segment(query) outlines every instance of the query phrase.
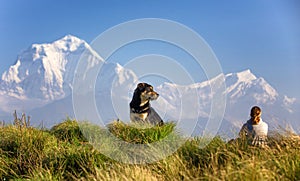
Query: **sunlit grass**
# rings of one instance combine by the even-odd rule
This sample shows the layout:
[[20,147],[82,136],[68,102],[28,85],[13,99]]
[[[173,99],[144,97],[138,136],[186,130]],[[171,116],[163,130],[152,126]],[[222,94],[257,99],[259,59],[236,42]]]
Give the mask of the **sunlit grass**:
[[[84,126],[90,129],[95,134],[83,134],[79,126],[77,121],[68,119],[67,120],[55,126],[49,130],[33,128],[27,125],[23,126],[8,125],[0,126],[0,180],[19,179],[42,180],[151,180],[300,180],[300,137],[292,134],[279,132],[270,136],[268,147],[264,149],[250,146],[239,140],[229,143],[225,142],[222,138],[216,137],[206,146],[201,146],[207,139],[196,137],[188,140],[174,153],[162,159],[150,164],[128,164],[117,162],[101,153],[99,149],[95,149],[88,141],[87,135],[93,137],[105,134],[105,129],[85,122]],[[173,123],[168,123],[161,127],[140,128],[119,121],[109,124],[107,130],[117,138],[126,142],[134,144],[148,144],[163,140],[170,134],[174,134],[173,139],[177,139],[175,129],[176,125]],[[102,147],[108,146],[109,143],[103,142]]]

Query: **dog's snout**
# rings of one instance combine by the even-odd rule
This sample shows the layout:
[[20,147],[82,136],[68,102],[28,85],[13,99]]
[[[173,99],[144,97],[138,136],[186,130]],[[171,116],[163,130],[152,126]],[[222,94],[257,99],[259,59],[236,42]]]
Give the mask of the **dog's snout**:
[[160,95],[158,93],[153,91],[152,93],[153,95],[158,97]]

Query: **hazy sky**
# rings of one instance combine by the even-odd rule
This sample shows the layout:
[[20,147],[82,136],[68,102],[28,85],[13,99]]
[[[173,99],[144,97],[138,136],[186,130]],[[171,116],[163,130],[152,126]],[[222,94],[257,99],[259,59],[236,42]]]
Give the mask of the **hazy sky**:
[[162,18],[176,21],[189,27],[201,35],[214,51],[220,62],[224,73],[236,72],[250,68],[255,75],[264,77],[279,93],[300,99],[300,0],[260,0],[242,1],[238,0],[230,1],[208,1],[191,0],[187,1],[171,0],[166,1],[158,0],[142,0],[78,1],[73,1],[50,0],[46,1],[36,0],[0,0],[0,69],[1,73],[14,63],[19,53],[34,43],[47,43],[58,39],[67,34],[72,34],[86,41],[90,42],[105,30],[122,22],[140,18]]

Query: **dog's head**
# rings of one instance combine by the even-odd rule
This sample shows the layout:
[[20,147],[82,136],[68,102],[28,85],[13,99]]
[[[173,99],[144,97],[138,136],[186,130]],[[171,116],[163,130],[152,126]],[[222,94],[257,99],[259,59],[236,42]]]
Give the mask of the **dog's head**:
[[150,100],[156,100],[159,96],[159,94],[153,90],[153,86],[150,85],[146,83],[139,83],[137,86],[136,90],[135,88],[135,94],[141,95],[140,96],[140,98],[142,102]]

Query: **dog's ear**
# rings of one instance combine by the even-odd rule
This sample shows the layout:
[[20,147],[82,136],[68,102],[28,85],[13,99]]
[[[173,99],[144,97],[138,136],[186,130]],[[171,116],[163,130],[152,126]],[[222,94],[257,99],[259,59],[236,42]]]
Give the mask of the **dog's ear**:
[[137,86],[137,90],[138,88],[141,92],[145,87],[145,83],[139,83]]

